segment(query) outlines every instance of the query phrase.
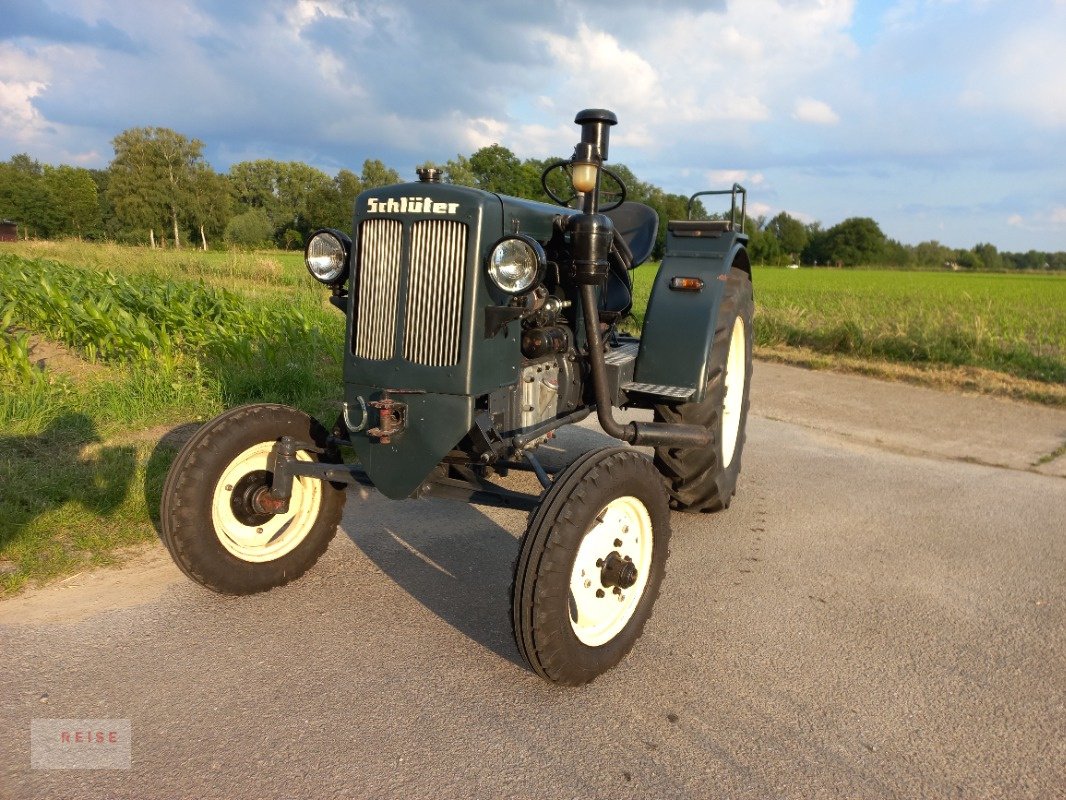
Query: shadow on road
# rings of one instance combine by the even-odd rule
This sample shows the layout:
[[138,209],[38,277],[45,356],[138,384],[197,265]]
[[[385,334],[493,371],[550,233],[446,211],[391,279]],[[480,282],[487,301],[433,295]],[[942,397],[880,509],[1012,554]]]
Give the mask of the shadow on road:
[[[395,582],[432,613],[475,642],[508,661],[527,669],[514,643],[511,618],[511,582],[528,515],[518,510],[482,510],[466,503],[444,500],[390,501],[373,491],[353,488],[349,495],[349,508],[362,504],[354,525],[345,531],[358,548]],[[590,449],[617,443],[599,431],[571,427],[536,452],[548,469],[560,469]],[[537,491],[539,487],[527,472],[504,482],[525,481],[525,485],[512,487],[525,491]]]
[[346,533],[361,551],[398,585],[430,611],[469,638],[508,661],[525,668],[513,642],[510,619],[510,583],[526,515],[516,511],[505,511],[500,514],[513,522],[514,532],[502,527],[473,506],[444,500],[390,501],[371,491],[352,490],[348,500],[368,504],[367,514]]

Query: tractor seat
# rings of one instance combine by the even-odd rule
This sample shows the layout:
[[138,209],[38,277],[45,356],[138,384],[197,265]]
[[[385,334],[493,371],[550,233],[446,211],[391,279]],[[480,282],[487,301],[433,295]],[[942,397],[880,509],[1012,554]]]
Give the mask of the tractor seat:
[[640,203],[627,201],[611,211],[604,212],[612,221],[616,231],[620,234],[632,254],[632,259],[628,266],[629,270],[637,267],[649,258],[654,248],[658,231],[659,220],[657,212],[653,208]]
[[632,282],[629,271],[643,263],[653,251],[658,231],[659,218],[654,209],[636,202],[626,202],[617,208],[603,213],[611,219],[614,227],[614,243],[609,256],[609,266],[605,283],[601,289],[598,309],[601,322],[612,324],[629,313],[632,306]]

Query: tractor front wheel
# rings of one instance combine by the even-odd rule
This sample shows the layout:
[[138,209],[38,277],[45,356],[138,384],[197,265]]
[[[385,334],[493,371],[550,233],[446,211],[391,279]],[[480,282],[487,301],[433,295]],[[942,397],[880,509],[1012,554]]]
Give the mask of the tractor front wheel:
[[[309,477],[295,477],[288,511],[278,514],[264,512],[257,499],[273,485],[268,461],[276,442],[284,435],[324,450],[329,435],[319,423],[302,412],[281,405],[261,404],[232,409],[202,426],[174,460],[164,486],[161,507],[162,537],[177,565],[189,577],[208,588],[224,594],[243,595],[269,590],[299,577],[318,560],[337,531],[345,499],[345,492],[329,483]],[[317,460],[315,453],[298,451],[299,460]]]
[[513,627],[519,650],[536,673],[552,683],[577,686],[589,682],[621,661],[634,645],[649,618],[664,575],[670,532],[668,499],[660,477],[646,456],[628,448],[607,448],[585,454],[559,475],[531,519],[522,543],[512,591]]

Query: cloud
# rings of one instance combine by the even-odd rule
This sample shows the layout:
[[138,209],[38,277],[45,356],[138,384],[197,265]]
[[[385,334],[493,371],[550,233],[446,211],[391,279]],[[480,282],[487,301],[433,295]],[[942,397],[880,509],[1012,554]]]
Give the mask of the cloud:
[[706,173],[707,180],[710,184],[716,186],[730,186],[735,183],[739,183],[751,187],[757,187],[763,185],[765,181],[763,174],[758,172],[751,172],[744,170],[711,170]]
[[793,109],[792,118],[798,121],[808,123],[820,125],[836,125],[840,120],[838,114],[825,102],[808,97],[800,97],[796,102]]
[[[857,214],[875,217],[893,237],[920,241],[941,218],[959,246],[987,239],[989,229],[1026,250],[1061,236],[1061,222],[1051,222],[1066,193],[1066,174],[1058,166],[1066,141],[1066,2],[1036,0],[1007,15],[1001,3],[900,0],[890,4],[858,4],[851,0],[680,0],[669,5],[642,0],[550,0],[544,3],[491,0],[439,3],[410,0],[62,0],[8,0],[0,41],[0,158],[25,150],[44,161],[106,165],[112,137],[127,127],[159,124],[203,140],[215,168],[248,158],[298,159],[331,171],[377,157],[406,174],[423,159],[440,161],[498,141],[523,158],[566,155],[577,137],[573,113],[596,105],[613,109],[621,120],[612,133],[611,161],[626,163],[640,178],[681,194],[740,182],[751,190],[751,202],[831,224]],[[925,187],[928,212],[908,211],[915,185]],[[1032,229],[1003,224],[1009,213],[1017,213]]]
[[0,39],[30,38],[48,42],[89,44],[121,51],[133,52],[138,49],[131,38],[109,22],[104,21],[91,24],[73,15],[55,10],[44,0],[5,0],[2,13],[3,26],[0,30]]
[[1062,56],[1066,49],[1066,3],[1059,3],[1051,15],[1052,19],[1023,24],[987,48],[971,69],[959,97],[960,105],[966,108],[1019,114],[1046,128],[1066,129],[1066,63]]

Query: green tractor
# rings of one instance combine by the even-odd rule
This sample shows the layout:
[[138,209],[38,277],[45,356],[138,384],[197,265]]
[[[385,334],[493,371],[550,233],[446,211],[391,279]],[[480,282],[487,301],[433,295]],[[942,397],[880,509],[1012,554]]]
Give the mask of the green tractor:
[[[657,213],[646,205],[627,201],[624,183],[605,166],[614,113],[591,108],[576,115],[582,134],[571,159],[549,166],[541,181],[556,206],[444,183],[435,169],[420,169],[418,182],[365,191],[355,201],[352,236],[333,229],[317,231],[306,244],[306,266],[331,292],[330,301],[346,315],[343,410],[332,429],[292,408],[267,403],[233,408],[203,426],[176,457],[164,487],[161,512],[163,538],[177,564],[190,578],[217,592],[239,595],[269,590],[300,576],[316,562],[338,529],[348,484],[370,485],[392,500],[434,497],[531,511],[515,568],[512,596],[514,634],[519,650],[535,672],[554,684],[583,685],[619,662],[639,638],[660,589],[669,545],[671,511],[708,512],[726,508],[735,492],[745,437],[751,371],[753,294],[744,230],[746,192],[740,185],[704,194],[730,195],[729,218],[672,221],[639,339],[617,329],[632,305],[631,271],[652,255],[659,225]],[[556,430],[592,415],[619,446],[592,450],[550,475],[534,453]],[[523,493],[498,481],[512,469],[533,472],[543,490]],[[615,408],[651,409],[655,421],[618,422]],[[653,459],[631,446],[654,447]]]

